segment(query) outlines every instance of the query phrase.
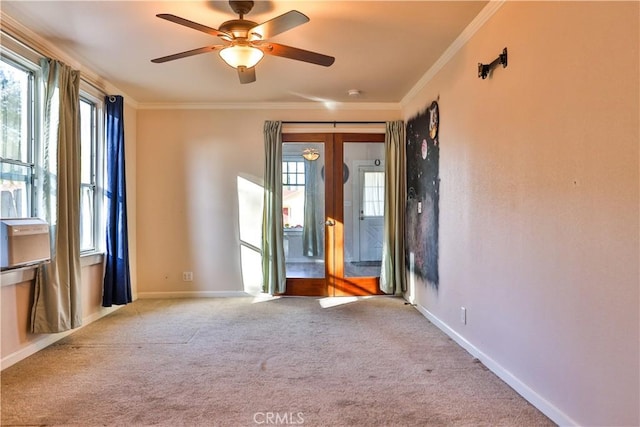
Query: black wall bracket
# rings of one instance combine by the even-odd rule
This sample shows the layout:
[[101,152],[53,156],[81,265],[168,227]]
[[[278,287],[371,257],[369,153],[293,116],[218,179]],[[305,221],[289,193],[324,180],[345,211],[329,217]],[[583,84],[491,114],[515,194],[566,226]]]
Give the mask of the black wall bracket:
[[478,63],[478,78],[486,79],[490,73],[497,65],[501,64],[505,69],[507,66],[507,48],[505,47],[500,55],[494,60],[490,64],[486,64]]

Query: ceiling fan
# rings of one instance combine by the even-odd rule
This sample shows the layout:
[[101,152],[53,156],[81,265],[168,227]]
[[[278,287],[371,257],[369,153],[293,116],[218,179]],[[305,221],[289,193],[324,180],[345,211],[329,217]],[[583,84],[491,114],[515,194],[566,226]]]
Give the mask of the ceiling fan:
[[244,84],[256,81],[255,67],[265,54],[287,58],[328,67],[334,63],[335,58],[330,56],[293,47],[267,41],[271,37],[310,21],[307,16],[298,11],[293,10],[260,24],[244,19],[244,15],[248,13],[253,7],[255,1],[229,1],[231,8],[239,15],[239,19],[229,20],[220,25],[220,29],[213,28],[170,14],[158,14],[157,17],[218,37],[226,44],[211,45],[154,59],[150,62],[161,63],[213,51],[218,51],[222,59],[229,65],[237,69],[240,83]]

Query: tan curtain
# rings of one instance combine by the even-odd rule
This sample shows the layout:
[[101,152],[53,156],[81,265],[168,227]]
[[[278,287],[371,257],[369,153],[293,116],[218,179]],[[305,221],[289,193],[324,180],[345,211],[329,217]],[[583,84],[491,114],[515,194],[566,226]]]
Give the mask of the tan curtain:
[[385,191],[383,243],[380,288],[384,293],[389,294],[401,295],[406,289],[405,282],[405,267],[404,228],[406,193],[406,181],[405,164],[406,158],[405,129],[403,120],[386,123],[385,148]]
[[282,150],[281,121],[266,121],[264,127],[265,157],[264,180],[264,201],[262,239],[262,259],[263,281],[263,291],[270,294],[285,293],[286,277],[283,240],[282,193]]
[[80,73],[58,61],[43,58],[41,62],[44,79],[44,93],[45,109],[44,113],[43,168],[43,205],[41,209],[41,215],[51,226],[52,248],[52,262],[40,265],[37,274],[31,320],[31,333],[56,333],[81,326],[82,322],[80,262],[79,213],[80,177],[79,89]]

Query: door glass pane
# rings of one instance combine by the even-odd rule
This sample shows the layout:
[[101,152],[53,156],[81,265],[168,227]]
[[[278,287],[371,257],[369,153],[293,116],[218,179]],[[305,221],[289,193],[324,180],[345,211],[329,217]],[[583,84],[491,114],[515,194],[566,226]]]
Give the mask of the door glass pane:
[[[325,215],[324,197],[325,195],[323,174],[324,166],[324,145],[320,143],[283,143],[282,178],[283,239],[286,265],[286,278],[325,278],[325,271],[324,219]],[[308,159],[302,156],[306,151]]]
[[344,147],[345,176],[344,185],[344,277],[380,277],[384,218],[384,143],[353,143],[345,142]]

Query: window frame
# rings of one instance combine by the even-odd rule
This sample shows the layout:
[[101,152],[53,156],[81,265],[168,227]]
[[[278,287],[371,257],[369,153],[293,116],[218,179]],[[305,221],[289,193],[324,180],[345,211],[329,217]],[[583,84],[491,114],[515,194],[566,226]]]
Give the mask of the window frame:
[[[85,81],[81,79],[80,90],[80,98],[79,102],[86,102],[93,106],[92,143],[92,159],[91,164],[92,170],[91,177],[93,182],[89,184],[93,187],[93,217],[92,230],[93,248],[81,248],[81,255],[102,252],[104,251],[104,239],[105,231],[103,225],[105,216],[103,211],[104,207],[104,179],[105,139],[104,116],[105,112],[104,101],[104,96],[101,92]],[[85,186],[81,179],[79,191]],[[82,197],[79,209],[82,209]]]
[[[300,188],[305,189],[305,180],[306,166],[304,160],[300,160],[300,156],[292,155],[282,156],[281,162],[282,166],[282,191],[288,190],[293,191]],[[282,214],[283,218],[283,228],[285,233],[292,232],[300,232],[302,228],[296,228],[294,224],[289,223],[285,221],[286,217],[293,218],[293,213],[297,210],[292,206],[284,206],[285,197],[283,195],[283,210]],[[289,168],[289,163],[296,163],[295,171],[291,172]],[[294,183],[292,183],[290,177],[293,177]],[[298,169],[302,166],[302,172]],[[285,214],[285,209],[287,210]]]
[[27,146],[26,160],[0,157],[0,164],[14,165],[30,169],[27,179],[26,210],[22,215],[18,215],[15,217],[36,217],[38,209],[37,189],[38,179],[38,150],[40,138],[38,138],[39,125],[38,122],[39,115],[37,110],[39,90],[38,85],[40,73],[39,72],[40,68],[26,59],[6,49],[2,48],[0,51],[0,61],[26,73],[28,77],[26,130]]
[[[298,156],[284,156],[282,159],[282,169],[283,181],[282,185],[292,187],[305,187],[305,165],[304,160],[300,160]],[[294,163],[296,164],[296,169],[293,173],[289,168],[289,164]],[[300,165],[302,165],[302,172],[299,171]],[[290,177],[294,178],[295,183],[291,181]],[[285,175],[287,179],[285,183]]]

